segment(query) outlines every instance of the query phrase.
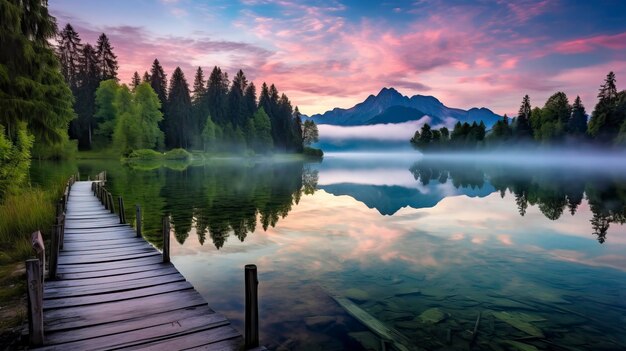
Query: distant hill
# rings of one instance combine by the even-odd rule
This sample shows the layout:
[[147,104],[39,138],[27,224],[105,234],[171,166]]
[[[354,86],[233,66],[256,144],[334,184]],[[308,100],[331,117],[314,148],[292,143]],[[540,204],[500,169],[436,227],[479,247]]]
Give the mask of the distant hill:
[[371,95],[364,101],[348,109],[336,108],[321,114],[311,116],[316,123],[345,126],[352,126],[391,123],[399,123],[418,119],[426,115],[432,118],[432,124],[437,124],[450,119],[469,123],[482,121],[489,128],[502,117],[485,108],[472,108],[468,110],[447,107],[436,98],[432,96],[415,95],[410,98],[401,94],[393,88],[384,88],[376,95]]

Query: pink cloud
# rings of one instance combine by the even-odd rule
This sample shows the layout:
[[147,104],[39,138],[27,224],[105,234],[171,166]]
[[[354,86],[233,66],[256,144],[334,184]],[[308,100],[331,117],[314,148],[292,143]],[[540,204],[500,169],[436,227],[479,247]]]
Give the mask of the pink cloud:
[[602,35],[596,36],[565,41],[557,44],[555,51],[561,53],[567,54],[584,53],[599,49],[604,49],[619,50],[626,49],[626,32],[613,35]]

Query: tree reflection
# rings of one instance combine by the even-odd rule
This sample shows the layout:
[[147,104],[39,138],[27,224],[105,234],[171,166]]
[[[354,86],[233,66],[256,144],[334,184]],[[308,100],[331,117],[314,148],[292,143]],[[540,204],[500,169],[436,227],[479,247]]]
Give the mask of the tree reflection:
[[318,179],[317,171],[312,170],[301,162],[259,163],[247,164],[239,162],[217,162],[198,166],[193,166],[177,169],[161,167],[152,169],[118,168],[110,173],[113,193],[123,195],[127,205],[127,218],[134,223],[134,209],[129,210],[128,203],[140,203],[143,210],[144,236],[159,248],[162,244],[160,225],[162,216],[168,214],[176,241],[183,245],[194,228],[199,242],[202,246],[209,237],[216,248],[221,249],[231,234],[243,242],[249,234],[255,232],[258,220],[264,230],[276,226],[279,220],[286,217],[294,205],[299,202],[303,194],[314,194]]
[[529,205],[536,206],[545,217],[551,220],[558,220],[567,209],[571,216],[575,214],[583,199],[587,200],[593,215],[591,221],[592,232],[600,243],[604,243],[611,224],[617,223],[622,224],[626,223],[626,183],[619,178],[606,177],[600,178],[596,175],[582,174],[560,169],[527,169],[469,162],[453,162],[427,159],[415,163],[410,169],[415,179],[425,185],[435,179],[444,184],[450,179],[450,183],[457,188],[480,187],[487,181],[504,197],[507,192],[513,195],[520,215],[525,216]]

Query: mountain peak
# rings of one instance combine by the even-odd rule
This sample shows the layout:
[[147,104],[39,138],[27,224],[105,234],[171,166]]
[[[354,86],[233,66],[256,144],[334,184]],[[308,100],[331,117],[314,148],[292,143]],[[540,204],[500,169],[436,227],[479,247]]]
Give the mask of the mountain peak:
[[377,95],[377,97],[379,97],[387,95],[395,95],[402,96],[402,94],[398,92],[395,88],[391,87],[387,88],[388,87],[383,87]]

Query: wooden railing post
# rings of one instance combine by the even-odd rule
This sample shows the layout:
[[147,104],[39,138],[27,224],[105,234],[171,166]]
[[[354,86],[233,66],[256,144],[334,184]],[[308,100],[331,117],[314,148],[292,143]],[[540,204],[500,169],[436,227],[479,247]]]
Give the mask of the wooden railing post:
[[141,208],[139,204],[136,204],[136,236],[138,237],[142,237],[142,219]]
[[256,265],[250,264],[245,266],[245,349],[251,349],[259,346],[258,306],[258,288],[257,269]]
[[58,261],[59,248],[60,230],[60,225],[53,225],[52,230],[50,250],[49,266],[48,270],[49,274],[48,278],[51,280],[56,280]]
[[111,193],[107,191],[107,195],[109,206],[110,213],[115,213],[115,209],[113,197]]
[[39,261],[40,266],[40,270],[42,285],[43,286],[44,279],[45,275],[45,248],[43,238],[40,231],[38,231],[31,234],[31,245],[36,254]]
[[162,252],[163,256],[163,262],[170,262],[170,225],[169,216],[164,216],[163,219],[163,248]]
[[59,228],[58,234],[59,250],[62,250],[64,245],[64,232],[65,218],[65,214],[64,212],[58,217],[57,218],[57,224]]
[[36,346],[42,345],[44,340],[43,329],[43,291],[40,268],[40,263],[38,259],[30,259],[26,261],[26,265],[28,298],[29,334],[29,341],[31,345]]
[[118,199],[118,208],[119,212],[120,224],[125,224],[126,222],[125,215],[125,211],[124,204],[122,196],[119,196]]

